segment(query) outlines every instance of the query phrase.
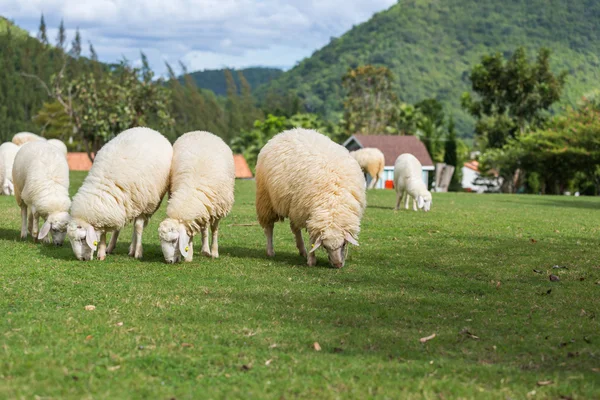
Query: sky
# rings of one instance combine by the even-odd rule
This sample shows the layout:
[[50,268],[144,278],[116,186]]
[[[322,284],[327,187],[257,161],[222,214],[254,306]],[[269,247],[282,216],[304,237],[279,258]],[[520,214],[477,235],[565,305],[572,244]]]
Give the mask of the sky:
[[101,61],[112,62],[126,58],[135,65],[140,63],[140,50],[147,55],[153,69],[162,76],[166,72],[165,61],[176,67],[180,61],[191,71],[228,67],[241,68],[252,66],[266,66],[288,69],[329,42],[332,37],[339,37],[353,26],[369,19],[374,13],[390,8],[397,0],[163,0],[0,0],[0,14],[12,20],[35,36],[39,28],[40,14],[44,14],[49,39],[54,44],[60,20],[64,18],[69,44],[74,36],[75,28],[79,28],[84,44],[84,55],[89,55],[88,41],[92,42]]

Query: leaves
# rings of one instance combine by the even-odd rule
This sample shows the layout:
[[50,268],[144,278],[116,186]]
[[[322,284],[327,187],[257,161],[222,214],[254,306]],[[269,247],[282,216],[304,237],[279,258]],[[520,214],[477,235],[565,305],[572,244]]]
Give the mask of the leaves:
[[420,338],[419,340],[421,343],[425,343],[435,338],[436,336],[436,334],[434,333],[430,335],[425,337]]
[[543,381],[538,381],[537,384],[539,386],[545,386],[552,385],[553,383],[553,381],[549,380],[545,380]]
[[318,342],[314,342],[313,345],[313,349],[316,351],[321,351],[321,347]]
[[553,282],[557,282],[561,280],[560,279],[557,275],[551,274],[549,276],[549,280]]
[[96,309],[95,305],[87,305],[83,308],[87,311],[94,311]]

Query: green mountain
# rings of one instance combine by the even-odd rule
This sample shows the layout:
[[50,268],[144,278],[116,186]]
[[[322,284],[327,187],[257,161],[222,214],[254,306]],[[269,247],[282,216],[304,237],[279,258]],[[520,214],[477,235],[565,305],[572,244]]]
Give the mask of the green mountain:
[[23,38],[29,36],[29,33],[25,30],[17,26],[12,22],[4,17],[0,16],[0,35],[6,34],[10,29],[10,34],[14,36]]
[[[223,68],[218,70],[210,70],[198,71],[190,73],[199,88],[204,89],[208,89],[212,91],[216,94],[222,96],[226,96],[226,82]],[[245,78],[253,89],[268,83],[279,76],[283,73],[282,69],[259,67],[254,67],[238,70],[232,70],[232,72],[236,85],[240,86],[238,71],[241,71]],[[179,80],[183,83],[183,77]]]
[[263,98],[270,89],[281,92],[294,91],[304,98],[307,109],[331,118],[338,116],[341,111],[344,93],[341,87],[341,77],[351,68],[366,64],[384,65],[390,68],[396,77],[396,90],[401,100],[412,103],[431,97],[438,99],[455,118],[461,136],[472,135],[473,120],[460,108],[460,94],[470,89],[468,73],[484,54],[499,52],[509,55],[519,46],[525,46],[533,58],[538,48],[544,46],[553,51],[552,68],[558,70],[566,69],[569,73],[564,103],[573,103],[582,95],[600,86],[600,3],[596,0],[446,0],[400,0],[396,5],[375,15],[368,21],[353,28],[268,84],[260,87],[254,94]]

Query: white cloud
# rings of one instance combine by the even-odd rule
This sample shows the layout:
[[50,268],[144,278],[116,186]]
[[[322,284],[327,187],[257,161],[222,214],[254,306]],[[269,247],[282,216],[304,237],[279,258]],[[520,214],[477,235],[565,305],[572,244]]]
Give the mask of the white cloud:
[[74,28],[79,26],[84,42],[91,41],[102,61],[113,62],[125,57],[132,61],[139,59],[139,52],[144,50],[156,72],[165,73],[164,60],[174,64],[181,60],[188,65],[189,70],[260,65],[267,66],[290,67],[327,43],[332,36],[339,36],[353,25],[367,20],[374,12],[382,10],[394,4],[394,0],[169,0],[0,0],[0,9],[4,15],[36,35],[40,13],[44,13],[51,41],[56,36],[55,29],[63,17],[71,39]]

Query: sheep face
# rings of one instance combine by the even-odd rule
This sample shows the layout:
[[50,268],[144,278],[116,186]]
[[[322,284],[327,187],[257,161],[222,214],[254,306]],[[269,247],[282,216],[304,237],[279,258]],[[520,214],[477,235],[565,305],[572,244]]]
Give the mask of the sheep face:
[[8,180],[6,180],[2,188],[2,191],[3,195],[10,196],[14,195],[14,187],[13,183]]
[[423,211],[427,212],[430,210],[432,203],[432,197],[430,192],[426,192],[425,196],[418,196],[417,201],[418,208],[423,210]]
[[347,244],[349,243],[358,246],[358,242],[347,232],[342,232],[338,234],[326,233],[320,236],[316,241],[311,251],[311,253],[321,246],[327,251],[330,265],[336,268],[341,268],[344,266],[347,253]]
[[57,246],[62,246],[67,232],[67,227],[70,221],[70,215],[66,212],[57,212],[49,215],[46,221],[43,225],[38,236],[38,240],[44,239],[51,232],[52,242]]
[[180,262],[184,258],[191,260],[188,256],[190,238],[184,225],[176,220],[168,218],[160,223],[158,231],[163,253],[166,262],[170,264]]
[[97,235],[93,226],[80,219],[73,219],[68,225],[67,230],[67,234],[71,243],[76,258],[82,261],[89,261],[93,259],[93,254],[97,247]]

